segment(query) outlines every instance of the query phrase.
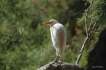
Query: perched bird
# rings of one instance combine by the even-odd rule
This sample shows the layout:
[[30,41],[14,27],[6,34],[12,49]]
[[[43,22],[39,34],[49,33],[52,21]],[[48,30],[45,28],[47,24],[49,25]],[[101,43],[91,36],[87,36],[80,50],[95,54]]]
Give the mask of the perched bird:
[[57,21],[58,20],[52,19],[51,20],[47,22],[44,22],[42,23],[50,26],[51,37],[53,45],[56,50],[56,56],[55,61],[57,61],[57,57],[60,57],[60,61],[62,61],[63,54],[65,50],[66,44],[66,32],[64,26]]

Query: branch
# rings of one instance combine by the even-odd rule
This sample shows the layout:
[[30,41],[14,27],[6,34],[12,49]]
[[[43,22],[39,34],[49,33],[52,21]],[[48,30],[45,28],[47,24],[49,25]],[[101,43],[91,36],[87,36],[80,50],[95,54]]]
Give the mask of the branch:
[[78,65],[78,63],[82,55],[85,45],[89,37],[87,36],[84,41],[81,49],[78,56],[75,64]]
[[59,61],[57,62],[51,62],[43,66],[36,70],[84,70],[84,68],[80,67],[80,66],[68,63],[65,62],[61,63]]
[[[79,64],[78,63],[82,55],[85,45],[87,41],[91,35],[91,33],[92,35],[94,31],[99,20],[97,20],[93,25],[92,22],[92,18],[89,19],[91,19],[89,25],[90,23],[89,27],[87,21],[89,18],[88,17],[88,13],[91,7],[92,7],[93,1],[91,0],[90,5],[85,11],[85,25],[86,33],[86,37],[83,43],[80,51],[75,64]],[[100,19],[100,17],[104,14],[102,13],[101,13],[98,19]]]
[[80,51],[75,64],[77,65],[82,55],[85,45],[91,34],[89,33],[91,33],[90,30],[92,22],[92,18],[90,23],[89,27],[87,22],[88,18],[88,13],[91,7],[92,7],[93,1],[91,0],[90,5],[85,11],[85,25],[86,33],[86,37],[83,43]]

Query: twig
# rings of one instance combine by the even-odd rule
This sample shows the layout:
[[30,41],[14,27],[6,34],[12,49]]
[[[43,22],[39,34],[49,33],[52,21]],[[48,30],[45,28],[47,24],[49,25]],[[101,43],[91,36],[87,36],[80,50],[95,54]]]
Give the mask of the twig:
[[88,37],[86,37],[84,41],[81,49],[78,56],[75,64],[77,65],[82,55],[84,47],[88,39]]
[[92,23],[92,19],[91,17],[89,28],[88,26],[88,31],[90,31]]
[[[93,31],[94,29],[97,24],[97,22],[100,20],[97,20],[94,24],[92,28]],[[99,18],[104,14],[102,13],[101,13]]]
[[87,23],[88,15],[88,11],[89,10],[85,11],[85,24],[86,34],[88,37],[88,27]]

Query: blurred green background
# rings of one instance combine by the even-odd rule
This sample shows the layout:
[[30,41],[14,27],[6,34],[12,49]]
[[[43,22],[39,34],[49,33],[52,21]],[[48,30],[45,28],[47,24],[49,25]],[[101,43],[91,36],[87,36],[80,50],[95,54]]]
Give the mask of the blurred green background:
[[[76,60],[81,47],[86,36],[84,22],[84,10],[90,5],[89,2],[91,0],[0,0],[0,70],[35,70],[44,65],[54,60],[55,56],[55,50],[52,44],[50,34],[49,26],[43,25],[42,26],[42,22],[47,21],[48,21],[53,18],[57,20],[64,25],[67,32],[67,44],[63,59],[64,62],[72,63],[74,64]],[[96,0],[98,1],[93,1],[93,4],[89,14],[89,19],[92,18],[94,23],[95,22],[98,20],[100,21],[97,26],[96,24],[96,28],[98,31],[94,33],[93,34],[87,42],[81,59],[79,63],[80,66],[86,67],[87,61],[87,56],[89,51],[94,45],[98,38],[100,31],[106,27],[106,15],[104,14],[103,14],[102,18],[99,18],[100,14],[100,13],[104,13],[105,13],[106,9],[105,10],[106,4],[105,0]],[[89,25],[89,20],[88,23]]]

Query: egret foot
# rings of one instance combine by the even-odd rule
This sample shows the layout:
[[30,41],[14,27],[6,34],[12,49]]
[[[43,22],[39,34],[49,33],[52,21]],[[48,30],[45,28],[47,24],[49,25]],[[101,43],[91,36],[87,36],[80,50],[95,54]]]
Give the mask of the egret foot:
[[63,61],[59,60],[58,62],[60,65],[63,64]]

